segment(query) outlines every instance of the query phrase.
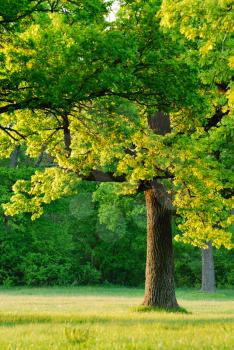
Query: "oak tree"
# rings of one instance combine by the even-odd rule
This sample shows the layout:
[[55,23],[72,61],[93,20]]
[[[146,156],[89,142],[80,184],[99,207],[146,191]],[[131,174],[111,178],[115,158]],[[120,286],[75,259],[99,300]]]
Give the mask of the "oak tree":
[[[231,192],[234,177],[226,163],[231,151],[223,131],[230,135],[230,114],[221,106],[215,89],[208,90],[200,74],[200,68],[194,61],[194,57],[200,57],[200,51],[185,39],[177,28],[174,33],[160,29],[160,1],[140,1],[122,2],[116,20],[110,23],[105,19],[109,4],[104,1],[89,2],[83,1],[45,1],[37,2],[25,0],[23,10],[19,8],[13,17],[13,24],[5,25],[7,14],[1,14],[4,28],[1,32],[0,129],[0,157],[8,157],[16,145],[23,145],[31,157],[38,157],[43,150],[52,158],[52,165],[42,171],[36,171],[29,181],[18,180],[13,188],[15,193],[10,203],[5,205],[6,213],[12,215],[21,212],[31,212],[33,220],[43,213],[43,204],[74,192],[78,181],[117,182],[120,193],[133,194],[143,190],[145,194],[148,220],[145,305],[169,308],[177,307],[174,284],[171,221],[172,212],[176,209],[181,219],[180,228],[183,233],[182,240],[204,247],[211,239],[214,246],[230,246],[230,235],[226,229],[230,224]],[[222,121],[214,122],[214,111],[222,107]],[[203,69],[204,75],[211,69],[206,62]],[[221,148],[220,161],[217,157],[216,150]],[[29,7],[34,3],[41,8]]]

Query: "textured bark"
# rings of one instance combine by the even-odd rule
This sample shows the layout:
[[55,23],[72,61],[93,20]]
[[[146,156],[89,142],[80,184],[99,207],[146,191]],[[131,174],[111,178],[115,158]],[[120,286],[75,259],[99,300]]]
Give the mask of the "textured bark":
[[178,306],[175,294],[174,275],[173,250],[172,241],[171,214],[170,201],[163,185],[157,184],[151,189],[145,190],[145,195],[147,210],[147,249],[146,272],[145,295],[143,304],[147,306],[153,306],[163,308],[176,308]]
[[156,134],[162,135],[166,135],[166,134],[171,132],[170,122],[170,118],[168,114],[158,111],[160,112],[157,112],[152,115],[148,116],[148,125],[151,130]]
[[214,292],[215,290],[215,273],[214,268],[213,251],[212,244],[213,243],[209,242],[207,243],[208,247],[207,249],[202,249],[202,291],[207,292]]

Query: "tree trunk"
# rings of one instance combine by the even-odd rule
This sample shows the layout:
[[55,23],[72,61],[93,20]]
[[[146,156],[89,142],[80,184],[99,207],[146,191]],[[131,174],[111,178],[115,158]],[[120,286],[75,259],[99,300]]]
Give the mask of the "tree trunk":
[[[9,161],[9,168],[16,168],[18,164],[18,160],[20,152],[20,146],[16,146],[14,150],[11,154]],[[7,227],[9,222],[10,216],[3,213],[3,221],[5,226]]]
[[18,146],[16,146],[10,157],[10,161],[9,166],[11,168],[16,168],[18,164],[18,162],[20,147]]
[[209,242],[207,243],[208,247],[207,249],[202,249],[202,291],[205,292],[214,292],[215,290],[215,273],[214,268],[213,251],[212,244],[213,243]]
[[164,308],[176,308],[178,306],[175,294],[174,275],[173,250],[172,239],[171,216],[171,208],[170,201],[163,185],[157,184],[153,188],[145,191],[145,195],[147,211],[147,249],[146,272],[145,295],[143,305]]

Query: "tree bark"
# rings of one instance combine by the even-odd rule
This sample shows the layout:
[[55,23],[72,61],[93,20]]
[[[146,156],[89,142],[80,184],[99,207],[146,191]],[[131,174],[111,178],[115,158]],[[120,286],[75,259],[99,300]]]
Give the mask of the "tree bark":
[[202,291],[205,292],[214,292],[215,290],[215,275],[214,264],[213,253],[212,242],[207,242],[208,248],[206,249],[202,249]]
[[143,305],[164,308],[177,308],[178,306],[175,293],[174,274],[173,249],[172,241],[171,212],[171,207],[169,198],[162,184],[156,184],[154,187],[145,191],[145,195],[147,211],[147,248],[146,271],[145,294]]

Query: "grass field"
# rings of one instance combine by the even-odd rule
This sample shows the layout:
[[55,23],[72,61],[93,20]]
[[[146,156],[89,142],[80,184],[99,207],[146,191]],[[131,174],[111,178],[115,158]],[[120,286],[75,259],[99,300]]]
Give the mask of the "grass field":
[[148,312],[138,312],[135,307],[141,303],[143,295],[143,290],[139,289],[103,287],[75,287],[73,288],[36,288],[28,289],[22,288],[0,289],[0,350],[42,350],[46,349],[59,350],[86,349],[96,350],[137,349],[141,350],[174,349],[182,350],[199,349],[234,349],[234,290],[220,291],[212,295],[205,294],[192,290],[178,290],[177,294],[180,305],[186,308],[189,313],[170,313],[154,311]]

